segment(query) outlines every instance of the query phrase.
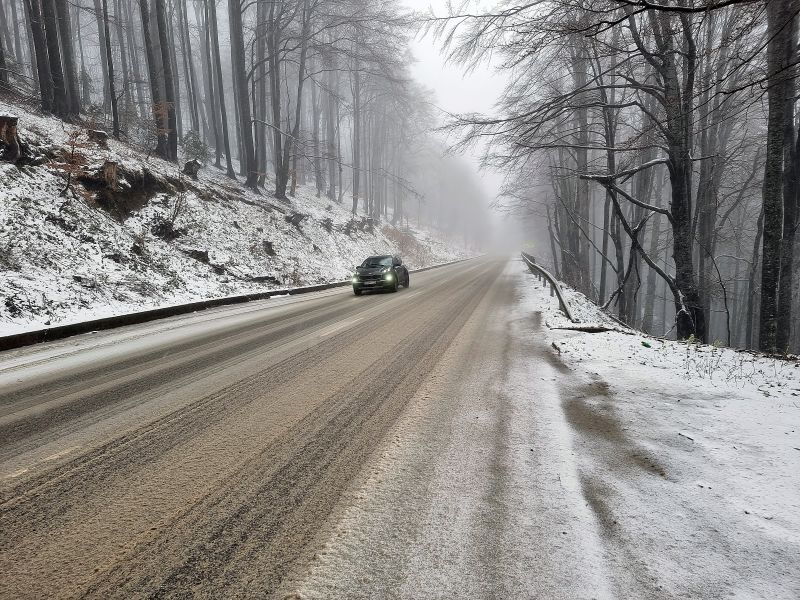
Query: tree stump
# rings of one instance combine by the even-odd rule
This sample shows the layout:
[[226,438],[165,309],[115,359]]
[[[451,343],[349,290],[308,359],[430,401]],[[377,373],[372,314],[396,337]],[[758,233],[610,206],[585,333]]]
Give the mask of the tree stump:
[[183,169],[183,174],[184,174],[196,180],[198,177],[199,170],[201,169],[202,165],[198,160],[193,159],[186,162]]
[[103,168],[103,175],[107,187],[113,191],[117,191],[118,182],[117,163],[113,161],[105,161]]
[[18,117],[10,115],[0,114],[0,143],[3,147],[2,158],[9,161],[14,162],[19,159],[21,152],[17,129],[18,127]]

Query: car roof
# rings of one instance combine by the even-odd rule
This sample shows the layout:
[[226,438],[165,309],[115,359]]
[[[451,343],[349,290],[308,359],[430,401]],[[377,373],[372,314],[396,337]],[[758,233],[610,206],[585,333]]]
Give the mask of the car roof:
[[372,259],[375,258],[393,258],[393,256],[391,255],[375,255],[371,256],[368,256],[366,260]]

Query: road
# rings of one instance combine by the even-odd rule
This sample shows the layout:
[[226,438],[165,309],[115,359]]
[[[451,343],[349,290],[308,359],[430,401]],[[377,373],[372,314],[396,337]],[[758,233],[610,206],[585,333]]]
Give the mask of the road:
[[[431,485],[458,485],[432,471],[457,434],[469,437],[451,475],[467,477],[462,496],[482,513],[487,494],[499,495],[514,469],[504,450],[514,416],[499,387],[508,364],[507,312],[512,305],[519,264],[509,274],[506,260],[480,259],[416,274],[409,289],[360,297],[341,289],[226,308],[41,345],[0,354],[0,594],[1,598],[288,597],[294,588],[313,590],[322,597],[416,597],[408,578],[412,539],[436,540],[451,551],[468,531],[482,539],[460,563],[461,585],[488,597],[531,582],[509,576],[497,583],[514,555],[514,527],[497,499],[489,499],[490,511],[470,525],[470,511],[454,505],[459,496],[439,490],[465,521],[431,525],[425,532],[416,524]],[[320,559],[343,556],[331,543],[357,503],[389,449],[400,443],[406,431],[424,437],[413,458],[414,484],[396,482],[398,497],[375,498],[389,522],[359,524],[358,561],[340,570]],[[437,563],[431,562],[411,569],[429,585]],[[463,420],[489,428],[459,433],[455,421]],[[394,544],[388,545],[383,526],[394,521]],[[377,545],[391,556],[382,562],[369,550]],[[373,577],[349,578],[371,569]],[[420,407],[438,414],[420,416]],[[476,565],[488,575],[475,574]]]
[[[796,497],[792,422],[763,425],[751,438],[739,425],[739,410],[762,416],[764,398],[732,405],[729,423],[721,409],[736,399],[736,391],[687,384],[684,369],[640,369],[634,359],[637,336],[598,337],[550,328],[557,304],[518,260],[484,258],[414,274],[409,290],[356,297],[344,288],[227,307],[0,353],[0,600],[67,598],[265,598],[284,600],[481,599],[798,598],[796,513],[780,499]],[[782,438],[786,451],[763,452],[760,445],[770,436]],[[783,419],[791,419],[797,406],[776,398]],[[761,490],[785,490],[769,500]]]

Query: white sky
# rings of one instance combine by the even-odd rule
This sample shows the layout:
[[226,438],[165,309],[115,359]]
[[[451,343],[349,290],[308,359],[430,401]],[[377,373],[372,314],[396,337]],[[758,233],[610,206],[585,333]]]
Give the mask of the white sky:
[[[435,93],[437,106],[448,113],[482,112],[487,113],[491,112],[505,85],[505,76],[495,73],[489,65],[483,65],[466,75],[460,65],[446,64],[439,45],[430,35],[413,40],[411,47],[417,62],[411,66],[412,73],[416,80]],[[491,200],[495,197],[502,182],[502,175],[493,171],[481,171],[477,176],[482,182],[487,195]],[[438,17],[446,14],[446,0],[403,0],[404,4],[414,10],[425,11],[431,6]],[[477,173],[479,165],[479,150],[464,156],[474,165]]]

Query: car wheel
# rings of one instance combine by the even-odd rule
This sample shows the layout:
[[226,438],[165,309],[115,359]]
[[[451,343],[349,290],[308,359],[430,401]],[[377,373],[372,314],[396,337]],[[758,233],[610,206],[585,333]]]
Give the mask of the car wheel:
[[362,295],[362,290],[354,287],[353,289],[354,295],[358,296]]
[[410,276],[407,272],[406,276],[405,285],[406,289],[410,287]]
[[393,285],[390,289],[391,292],[397,292],[399,287],[399,284],[397,279],[396,277]]

